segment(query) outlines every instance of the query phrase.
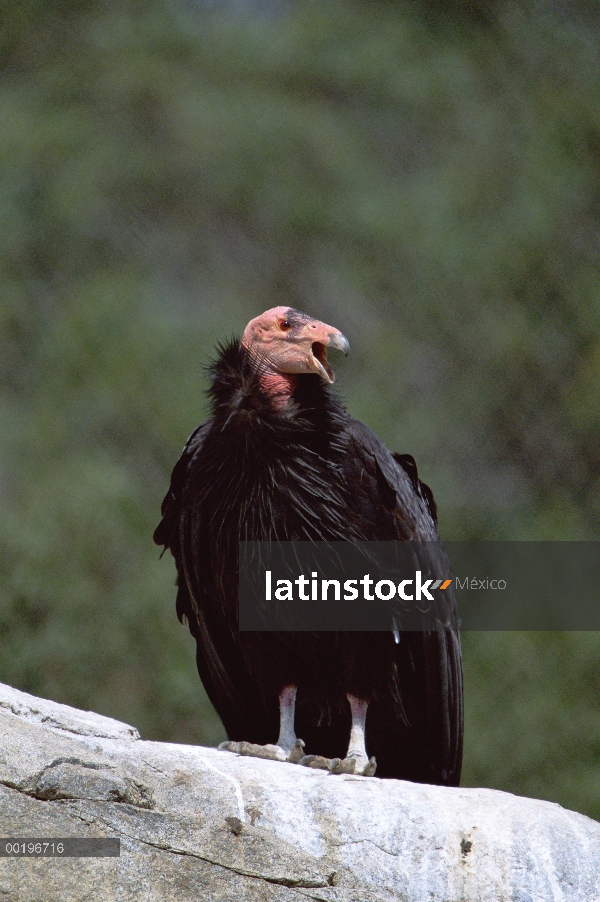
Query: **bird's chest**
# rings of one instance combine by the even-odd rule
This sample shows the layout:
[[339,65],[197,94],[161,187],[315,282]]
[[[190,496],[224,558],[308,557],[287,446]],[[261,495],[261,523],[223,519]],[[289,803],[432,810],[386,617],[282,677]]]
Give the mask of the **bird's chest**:
[[270,430],[246,432],[237,428],[210,437],[206,443],[197,486],[198,509],[210,535],[236,541],[269,541],[317,540],[324,538],[341,538],[347,525],[349,500],[340,453],[320,444],[311,433],[283,436],[271,434]]

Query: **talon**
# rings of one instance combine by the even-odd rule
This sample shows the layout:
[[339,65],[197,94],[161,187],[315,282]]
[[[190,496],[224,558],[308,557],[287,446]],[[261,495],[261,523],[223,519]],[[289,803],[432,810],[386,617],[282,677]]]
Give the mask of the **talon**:
[[273,745],[267,745],[263,746],[243,741],[240,745],[240,754],[247,756],[256,757],[269,760],[285,760],[285,753],[280,747]]
[[329,772],[336,775],[341,774],[352,774],[370,777],[374,776],[377,765],[376,760],[373,756],[368,760],[364,758],[349,757],[344,759],[335,758],[330,761]]
[[305,757],[304,752],[305,743],[301,739],[297,739],[294,746],[289,753],[286,760],[290,763],[296,764],[301,763],[302,759]]
[[321,769],[328,770],[329,768],[330,761],[331,760],[319,755],[309,755],[303,757],[298,764],[315,769]]
[[362,772],[364,776],[369,777],[373,777],[375,774],[377,766],[376,757],[372,756],[367,764],[364,768]]
[[239,747],[241,743],[228,740],[221,742],[218,746],[218,750],[228,751],[239,754]]
[[260,745],[244,741],[237,742],[231,741],[224,741],[218,747],[219,750],[223,750],[235,753],[242,756],[255,757],[268,760],[287,761],[287,754],[285,750],[276,745]]
[[356,758],[348,758],[342,759],[336,758],[331,760],[329,767],[330,773],[335,774],[354,774],[356,771]]

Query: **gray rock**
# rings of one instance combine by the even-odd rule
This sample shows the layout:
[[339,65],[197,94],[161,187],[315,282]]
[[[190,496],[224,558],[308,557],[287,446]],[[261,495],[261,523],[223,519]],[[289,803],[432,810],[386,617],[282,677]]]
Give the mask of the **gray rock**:
[[600,902],[600,824],[557,805],[485,789],[453,789],[346,775],[338,776],[290,764],[243,757],[211,749],[142,741],[134,729],[110,719],[35,698],[0,684],[0,837],[118,837],[122,848],[119,858],[0,858],[0,902],[69,902],[73,900],[179,900],[298,902],[308,899],[324,902],[459,902],[538,902],[542,900]]

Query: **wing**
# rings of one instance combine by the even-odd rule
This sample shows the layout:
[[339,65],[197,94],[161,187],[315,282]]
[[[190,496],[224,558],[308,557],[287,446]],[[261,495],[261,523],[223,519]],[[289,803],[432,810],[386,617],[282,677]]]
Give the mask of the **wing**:
[[[395,647],[388,688],[395,704],[396,718],[391,718],[384,702],[376,699],[369,710],[367,729],[373,740],[368,748],[378,759],[378,775],[458,786],[462,761],[463,718],[462,659],[454,590],[452,586],[445,593],[445,610],[439,615],[452,625],[452,629],[427,632],[403,632]],[[409,455],[391,454],[375,434],[361,423],[351,419],[347,428],[351,442],[347,475],[352,481],[365,526],[365,539],[386,541],[391,539],[424,542],[439,542],[435,502],[430,489],[419,479],[414,459]],[[440,544],[435,563],[438,573],[451,572],[446,554]]]
[[179,549],[178,538],[182,502],[189,473],[195,457],[200,452],[205,437],[211,425],[211,420],[206,420],[193,431],[187,441],[171,475],[170,487],[161,505],[161,512],[162,518],[153,535],[153,539],[155,543],[171,550],[176,560]]
[[202,482],[202,452],[206,437],[212,425],[212,420],[206,420],[191,434],[172,472],[170,487],[161,505],[162,518],[154,533],[154,542],[169,549],[175,560],[177,571],[177,589],[176,610],[180,622],[185,618],[197,644],[196,660],[199,674],[206,693],[222,720],[228,735],[241,736],[252,741],[266,741],[254,735],[256,731],[268,733],[270,723],[266,728],[261,720],[262,708],[258,709],[251,690],[253,682],[244,670],[238,649],[222,626],[206,619],[211,607],[207,595],[211,590],[211,568],[206,556],[206,525],[211,516],[195,500],[197,484]]
[[394,540],[439,541],[435,503],[430,489],[418,477],[416,465],[411,455],[392,454],[372,431],[358,421],[349,419],[346,431],[350,439],[349,452],[347,460],[347,477],[352,485],[357,486],[359,497],[363,504],[363,518],[366,523],[375,520],[377,524],[377,535],[375,540]]
[[199,587],[199,557],[194,547],[192,532],[188,488],[189,480],[211,424],[211,420],[205,420],[190,436],[172,472],[170,486],[161,506],[162,518],[153,535],[154,542],[171,551],[175,560],[177,571],[177,587],[176,612],[181,623],[186,618],[192,635],[198,640],[203,631]]
[[190,631],[198,643],[197,664],[204,687],[212,702],[216,703],[216,686],[207,660],[213,658],[213,669],[219,669],[219,660],[204,623],[201,611],[199,558],[193,539],[193,525],[188,494],[189,480],[211,424],[211,420],[206,420],[191,434],[172,472],[170,486],[161,506],[162,518],[153,535],[154,542],[171,551],[175,560],[177,571],[177,586],[176,611],[180,621],[187,620]]

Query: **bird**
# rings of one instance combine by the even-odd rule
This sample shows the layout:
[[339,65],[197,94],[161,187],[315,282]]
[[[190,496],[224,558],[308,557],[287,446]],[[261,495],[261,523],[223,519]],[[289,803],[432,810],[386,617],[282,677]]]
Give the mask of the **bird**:
[[347,541],[439,542],[436,505],[431,491],[420,479],[412,456],[390,452],[372,430],[352,417],[331,387],[335,379],[326,351],[349,352],[349,342],[340,330],[292,307],[277,306],[252,319],[239,337],[220,345],[209,367],[211,415],[192,432],[173,471],[153,541],[173,554],[177,571],[176,611],[180,621],[186,620],[197,645],[196,661],[202,683],[229,737],[219,748],[226,751],[323,768],[332,772],[459,786],[462,758],[463,730],[462,654],[454,596],[449,593],[450,628],[442,630],[357,632],[240,632],[238,621],[238,548],[242,541]]

